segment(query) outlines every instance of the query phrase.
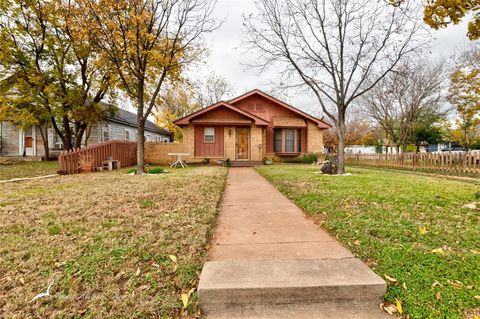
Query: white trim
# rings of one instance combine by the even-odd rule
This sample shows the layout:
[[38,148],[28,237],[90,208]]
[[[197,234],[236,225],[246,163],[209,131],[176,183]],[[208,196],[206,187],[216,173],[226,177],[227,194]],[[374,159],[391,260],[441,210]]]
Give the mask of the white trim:
[[[215,127],[204,127],[204,143],[209,144],[214,144],[215,142]],[[213,137],[212,141],[207,141],[206,138],[207,136],[211,136]],[[213,134],[207,134],[207,130],[211,130]]]
[[25,133],[23,129],[20,129],[18,133],[19,133],[19,139],[18,137],[19,147],[19,155],[22,156],[24,155],[25,150],[24,143]]

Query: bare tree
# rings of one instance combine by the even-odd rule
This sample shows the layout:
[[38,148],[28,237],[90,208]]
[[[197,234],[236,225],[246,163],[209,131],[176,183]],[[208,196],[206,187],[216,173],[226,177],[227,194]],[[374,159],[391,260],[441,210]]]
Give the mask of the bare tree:
[[232,86],[225,77],[211,73],[207,78],[200,82],[195,85],[195,92],[196,90],[195,98],[197,103],[203,108],[220,101],[233,95],[234,94],[234,90]]
[[273,66],[281,70],[282,81],[290,83],[292,78],[299,79],[299,83],[288,84],[288,86],[308,88],[315,95],[322,110],[334,123],[338,136],[338,174],[344,173],[345,121],[347,108],[358,98],[370,90],[405,57],[424,45],[422,34],[424,30],[419,3],[413,0],[404,2],[401,8],[389,5],[382,1],[356,0],[257,0],[257,7],[260,13],[245,18],[245,24],[247,37],[245,41],[248,48],[256,49],[260,54],[256,66],[262,71]]
[[98,46],[106,59],[113,64],[120,82],[120,86],[134,102],[137,110],[137,173],[141,175],[144,171],[144,131],[145,123],[153,108],[159,101],[159,95],[165,84],[179,82],[184,68],[197,59],[204,51],[201,41],[204,34],[215,30],[218,26],[217,21],[210,17],[216,1],[206,0],[101,0],[83,0],[93,17],[90,31],[96,37]]
[[[370,122],[368,117],[362,112],[360,110],[358,106],[351,107],[351,112],[347,113],[345,123],[345,146],[355,145],[356,143],[360,144],[369,138],[372,134],[373,129]],[[336,130],[336,126],[333,124],[331,128],[326,130],[323,139],[324,145],[328,148],[330,152],[338,153],[338,138],[339,134]]]
[[365,109],[368,116],[381,126],[392,143],[396,148],[398,153],[400,149],[405,150],[407,145],[411,140],[415,127],[424,122],[433,122],[442,115],[441,104],[442,96],[446,75],[442,62],[433,65],[421,60],[417,65],[403,64],[397,69],[386,76],[371,90],[363,96],[362,100],[365,106]]

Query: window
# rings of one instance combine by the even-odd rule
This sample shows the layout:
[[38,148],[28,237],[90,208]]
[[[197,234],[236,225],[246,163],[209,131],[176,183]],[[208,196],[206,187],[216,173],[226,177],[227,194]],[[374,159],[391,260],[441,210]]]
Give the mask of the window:
[[130,131],[126,130],[125,131],[125,140],[128,141],[130,140]]
[[294,129],[292,128],[288,129],[274,128],[274,153],[302,153],[302,129]]
[[214,143],[215,141],[215,129],[210,127],[206,128],[204,128],[204,143]]
[[255,104],[255,111],[259,112],[263,112],[265,109],[264,110],[264,105],[262,104]]
[[281,151],[282,153],[282,129],[274,129],[274,152],[280,153]]
[[152,135],[148,134],[146,136],[146,141],[150,141],[151,140],[151,136]]
[[293,153],[295,151],[294,148],[294,129],[285,129],[285,152],[289,153]]
[[102,133],[102,137],[103,141],[109,141],[110,139],[110,131],[111,129],[109,124],[106,124],[103,128]]
[[300,154],[301,150],[301,131],[302,133],[301,129],[297,129],[297,152],[299,152]]

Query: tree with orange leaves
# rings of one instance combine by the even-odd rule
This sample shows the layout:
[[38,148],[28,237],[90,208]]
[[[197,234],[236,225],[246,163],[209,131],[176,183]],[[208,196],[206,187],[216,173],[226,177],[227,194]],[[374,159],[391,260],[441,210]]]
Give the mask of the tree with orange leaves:
[[123,90],[136,106],[138,131],[137,138],[137,174],[144,174],[144,129],[145,123],[155,106],[161,102],[160,97],[162,90],[166,84],[174,84],[180,80],[183,72],[188,65],[199,58],[204,52],[201,42],[203,34],[214,30],[218,26],[215,20],[210,17],[213,9],[214,2],[206,0],[182,0],[172,1],[150,0],[80,0],[93,18],[93,22],[88,32],[94,34],[97,40],[97,45],[105,59],[114,65],[116,74],[119,79],[119,88]]

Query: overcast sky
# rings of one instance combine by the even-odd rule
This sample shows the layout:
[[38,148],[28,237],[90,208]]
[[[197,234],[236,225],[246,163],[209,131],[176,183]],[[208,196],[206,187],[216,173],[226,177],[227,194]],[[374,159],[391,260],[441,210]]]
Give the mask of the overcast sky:
[[[216,18],[225,20],[220,29],[207,37],[207,44],[210,49],[210,54],[203,65],[194,70],[196,74],[205,74],[212,71],[219,75],[224,76],[233,86],[237,96],[249,90],[256,88],[267,91],[273,88],[271,83],[276,77],[275,72],[271,70],[267,73],[259,75],[256,70],[249,69],[243,65],[250,61],[254,55],[245,52],[240,48],[243,30],[242,25],[242,15],[246,15],[255,12],[254,0],[219,0],[215,8],[214,14]],[[433,32],[435,39],[432,43],[432,52],[431,59],[435,59],[443,56],[447,58],[468,42],[466,35],[466,21],[462,24],[457,26],[450,26],[446,29]],[[291,98],[290,103],[308,112],[317,109],[317,105],[312,97],[298,94],[297,95],[291,94]]]

